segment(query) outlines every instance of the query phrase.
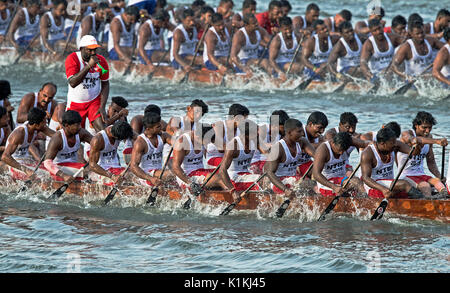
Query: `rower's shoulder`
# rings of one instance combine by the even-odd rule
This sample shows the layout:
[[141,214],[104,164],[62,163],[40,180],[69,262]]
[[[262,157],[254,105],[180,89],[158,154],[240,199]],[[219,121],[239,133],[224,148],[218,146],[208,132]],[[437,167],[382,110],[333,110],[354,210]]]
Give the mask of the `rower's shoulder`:
[[20,105],[27,104],[33,102],[34,102],[35,97],[35,93],[34,92],[30,92],[26,94],[22,97],[20,104],[22,104]]

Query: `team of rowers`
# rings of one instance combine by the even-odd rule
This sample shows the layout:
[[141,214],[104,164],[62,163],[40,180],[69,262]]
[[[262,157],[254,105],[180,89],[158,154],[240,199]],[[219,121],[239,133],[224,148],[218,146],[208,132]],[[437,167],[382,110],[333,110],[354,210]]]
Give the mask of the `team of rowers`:
[[[386,26],[383,7],[374,6],[367,20],[359,21],[353,26],[351,12],[345,9],[329,18],[320,19],[320,7],[312,2],[306,8],[305,15],[289,17],[291,6],[288,0],[271,0],[267,11],[256,14],[256,0],[242,0],[242,11],[233,13],[234,0],[221,0],[216,8],[209,7],[203,0],[195,0],[190,7],[182,6],[175,10],[163,0],[130,1],[126,7],[124,0],[112,0],[100,3],[81,1],[82,18],[75,15],[65,15],[67,4],[66,0],[54,0],[43,5],[40,0],[26,0],[12,20],[12,5],[6,0],[0,0],[0,42],[7,40],[18,50],[23,50],[36,35],[40,34],[40,42],[35,42],[42,50],[57,55],[57,49],[65,44],[72,26],[74,32],[68,45],[76,49],[83,35],[92,35],[103,45],[110,60],[121,60],[130,64],[136,51],[140,63],[145,64],[153,71],[161,61],[188,72],[195,68],[202,67],[225,74],[230,72],[250,74],[258,68],[282,80],[287,80],[287,74],[301,74],[321,80],[327,75],[336,80],[346,81],[362,78],[376,84],[382,76],[393,73],[401,79],[410,81],[431,69],[434,77],[446,86],[450,84],[450,12],[446,9],[441,9],[433,22],[425,23],[419,13],[412,13],[408,18],[398,15],[393,18],[391,26]],[[199,47],[203,47],[203,57],[195,58]],[[165,30],[167,34],[169,52],[165,50]]]
[[[412,123],[412,128],[401,131],[399,123],[389,122],[376,132],[356,133],[358,119],[352,112],[341,113],[339,125],[325,131],[328,126],[327,115],[318,111],[311,113],[304,124],[281,110],[274,111],[269,118],[269,123],[260,125],[249,119],[250,110],[242,104],[231,104],[226,119],[210,124],[203,123],[202,119],[208,112],[208,105],[200,99],[193,100],[187,107],[184,115],[171,117],[166,123],[161,117],[161,109],[152,103],[146,107],[143,113],[134,117],[128,122],[127,99],[114,96],[102,120],[101,130],[95,131],[96,126],[83,128],[85,122],[79,112],[66,109],[66,104],[53,101],[57,88],[55,84],[46,82],[38,92],[25,94],[18,107],[16,121],[18,125],[12,130],[11,112],[13,108],[8,99],[11,92],[10,83],[4,80],[0,82],[0,135],[2,168],[16,180],[38,179],[33,170],[39,162],[43,162],[41,169],[50,174],[52,180],[67,181],[88,162],[90,166],[77,176],[79,180],[86,178],[99,184],[112,185],[121,178],[140,185],[159,186],[168,182],[191,191],[197,191],[214,169],[219,171],[206,183],[206,188],[230,191],[237,200],[241,191],[249,187],[262,173],[266,173],[268,180],[252,188],[258,190],[269,188],[291,199],[296,196],[296,188],[305,188],[307,195],[315,192],[324,196],[353,194],[378,198],[400,197],[409,198],[446,198],[448,194],[445,181],[436,164],[432,144],[447,146],[447,139],[432,138],[431,131],[437,120],[428,112],[418,112]],[[349,156],[360,151],[361,176],[351,178],[347,188],[343,187],[354,167],[349,164]],[[394,164],[403,165],[413,145],[415,149],[408,161],[400,179],[393,190],[389,188],[394,178]],[[123,157],[131,172],[127,172],[118,155],[119,143],[125,143]],[[425,159],[433,176],[426,175],[424,168]],[[165,156],[170,162],[161,178]],[[42,180],[46,175],[39,175]]]

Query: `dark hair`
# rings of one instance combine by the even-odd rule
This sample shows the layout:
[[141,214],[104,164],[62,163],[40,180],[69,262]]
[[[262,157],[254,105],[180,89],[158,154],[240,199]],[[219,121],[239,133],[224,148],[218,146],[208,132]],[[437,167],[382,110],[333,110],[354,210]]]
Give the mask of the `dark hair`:
[[449,17],[450,15],[450,11],[446,9],[442,9],[438,11],[436,18],[443,17]]
[[401,133],[401,128],[399,124],[397,122],[393,121],[391,122],[390,122],[385,125],[384,124],[384,128],[388,128],[394,131],[395,134],[397,138],[400,137]]
[[303,126],[301,122],[299,120],[290,118],[286,120],[284,124],[284,130],[286,133],[294,129],[298,128],[302,128]]
[[34,5],[41,6],[41,4],[40,0],[29,0],[25,1],[27,2],[27,7],[30,7]]
[[349,112],[345,112],[340,115],[340,123],[344,125],[345,124],[347,123],[351,125],[356,125],[358,123],[358,119],[357,118],[353,113]]
[[383,18],[385,16],[385,12],[383,8],[379,6],[373,6],[371,9],[371,13],[369,14],[373,14],[381,16]]
[[0,80],[0,100],[2,100],[7,98],[12,94],[11,89],[11,87],[9,81],[5,80]]
[[148,113],[155,113],[159,115],[161,115],[161,111],[160,107],[154,104],[151,104],[147,106],[144,111],[144,115]]
[[320,9],[318,5],[314,3],[310,3],[306,8],[306,12],[308,12],[312,10],[317,11],[318,11],[319,13]]
[[278,116],[279,121],[279,125],[284,125],[287,120],[289,119],[289,115],[283,110],[275,110],[277,111],[273,111],[269,119],[270,120],[270,124],[272,124],[272,120],[274,116]]
[[188,17],[194,17],[195,14],[193,10],[189,8],[187,9],[186,9],[181,13],[181,17],[183,21],[184,20]]
[[119,106],[123,108],[126,108],[128,105],[128,101],[122,97],[120,96],[114,96],[116,97],[112,97],[112,102]]
[[402,15],[398,15],[396,16],[392,19],[391,27],[396,27],[400,25],[405,25],[406,27],[407,21]]
[[436,119],[430,113],[423,111],[419,111],[416,116],[413,120],[412,124],[414,129],[416,126],[421,125],[424,123],[428,123],[432,125],[436,125],[437,123]]
[[148,112],[144,115],[143,119],[143,123],[144,129],[153,127],[153,126],[161,121],[161,116],[156,113],[152,112]]
[[353,27],[351,23],[352,22],[347,21],[343,21],[343,22],[339,24],[338,29],[340,33],[342,33],[344,29],[353,29]]
[[423,23],[416,21],[410,24],[408,24],[408,31],[412,32],[414,28],[421,29],[423,29]]
[[0,0],[0,2],[8,3],[7,2],[8,0]]
[[318,25],[324,25],[324,21],[320,19],[318,19],[314,21],[312,25],[314,29],[315,30],[316,30]]
[[250,13],[247,13],[243,15],[243,19],[244,25],[246,25],[250,24],[250,20],[254,18],[256,18],[254,14]]
[[67,7],[67,5],[68,5],[66,0],[52,0],[53,5],[55,5],[52,7],[56,8],[58,5],[63,4]]
[[242,6],[243,9],[248,8],[254,5],[256,6],[257,4],[258,3],[254,0],[244,0]]
[[[27,117],[29,126],[30,125],[39,124],[46,118],[46,113],[44,110],[37,108],[32,108],[28,113]],[[79,115],[77,111],[76,113]]]
[[240,104],[232,104],[229,108],[228,115],[233,116],[233,117],[236,116],[240,115],[244,116],[248,116],[250,113],[249,109],[246,107]]
[[368,21],[368,25],[369,29],[373,28],[374,27],[380,26],[381,24],[380,20],[376,18],[375,18],[373,19],[372,19]]
[[208,106],[204,101],[199,99],[196,99],[191,102],[190,107],[201,107],[202,109],[202,115],[208,113]]
[[46,86],[50,85],[54,87],[56,91],[57,89],[57,88],[56,84],[55,84],[51,82],[46,82],[48,83],[43,84],[40,90],[43,90]]
[[100,2],[97,7],[96,9],[99,10],[104,10],[109,8],[109,4],[106,2]]
[[254,131],[254,133],[257,133],[257,129],[258,127],[256,123],[251,120],[247,119],[246,119],[239,122],[238,128],[241,134],[242,134],[245,136],[250,136],[251,131]]
[[287,7],[290,12],[292,9],[292,7],[289,1],[287,0],[281,0],[280,3],[281,3],[281,7]]
[[233,0],[220,0],[219,5],[228,3],[232,3],[234,7],[234,3]]
[[156,0],[156,4],[160,6],[161,8],[165,8],[163,7],[167,6],[167,1],[165,0]]
[[408,26],[412,25],[415,22],[419,22],[423,24],[423,19],[418,13],[415,13],[411,14],[408,18]]
[[153,19],[160,21],[164,21],[169,19],[170,17],[169,13],[166,11],[162,9],[160,9],[152,16],[152,20]]
[[278,22],[280,26],[292,26],[292,20],[291,18],[287,16],[282,16],[284,17],[279,18],[279,21]]
[[350,133],[346,132],[338,132],[333,138],[333,143],[338,146],[343,150],[347,150],[351,145],[352,143],[352,137]]
[[223,19],[223,18],[222,14],[216,13],[214,13],[211,18],[211,22],[214,24],[215,23],[221,22]]
[[450,39],[450,27],[446,27],[444,30],[443,35],[444,39],[448,42]]
[[1,106],[0,107],[0,117],[3,117],[6,113],[7,115],[7,111],[6,108],[5,108]]
[[82,122],[82,119],[80,115],[77,111],[71,110],[67,110],[62,116],[62,124],[63,126],[67,125],[71,125]]
[[131,5],[133,6],[129,6],[125,8],[124,13],[130,15],[135,15],[133,16],[139,17],[139,8],[137,6]]
[[112,135],[118,139],[118,140],[122,140],[132,138],[133,136],[133,130],[130,125],[130,124],[124,121],[118,121],[112,126],[111,131]]
[[378,131],[376,137],[377,142],[381,143],[386,142],[393,139],[397,139],[397,137],[395,133],[391,128],[387,128],[385,127]]
[[319,124],[325,127],[329,126],[328,125],[328,121],[327,117],[323,112],[317,111],[312,113],[311,114],[307,120],[307,124],[311,123],[315,125]]
[[209,6],[203,6],[201,9],[201,13],[202,15],[208,13],[214,14],[215,12],[213,8]]
[[281,2],[277,0],[274,0],[270,2],[268,7],[270,7],[267,9],[271,10],[276,7],[281,8]]
[[201,7],[207,4],[205,2],[204,0],[196,0],[191,4],[191,7],[197,6],[195,7]]
[[344,9],[342,10],[338,13],[343,19],[347,21],[351,21],[352,17],[352,13],[348,10]]

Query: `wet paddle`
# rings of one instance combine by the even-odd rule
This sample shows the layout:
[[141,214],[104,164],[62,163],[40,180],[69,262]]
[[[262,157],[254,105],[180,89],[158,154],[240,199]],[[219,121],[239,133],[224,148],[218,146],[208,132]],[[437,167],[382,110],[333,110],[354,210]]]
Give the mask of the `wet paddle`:
[[429,64],[418,76],[417,74],[416,78],[409,82],[408,80],[403,86],[402,86],[394,92],[394,95],[402,95],[406,93],[414,84],[418,79],[418,77],[425,73],[427,71],[431,68],[432,68],[433,64]]
[[[155,204],[157,195],[159,190],[157,186],[154,186],[152,189],[150,194],[146,202],[148,204],[151,206],[154,206]],[[169,161],[171,155],[173,151],[173,145],[170,150],[166,159],[160,175],[159,178],[161,180],[163,176],[164,172]]]
[[131,164],[131,161],[127,166],[125,170],[121,173],[114,184],[114,187],[110,192],[105,199],[103,204],[104,206],[108,204],[114,197],[118,190],[117,186],[121,183],[121,181],[127,172]]
[[263,178],[267,173],[263,173],[258,179],[243,192],[240,194],[238,199],[234,202],[230,204],[222,211],[220,215],[223,216],[228,215],[239,203],[246,194]]
[[154,68],[152,72],[148,75],[148,81],[151,81],[155,72],[160,66],[160,65],[167,55],[170,50],[170,46],[169,45],[169,50],[164,52],[163,56],[160,59],[157,64]]
[[71,28],[69,32],[69,34],[65,44],[64,50],[63,50],[61,55],[64,56],[64,55],[67,50],[68,45],[72,36],[73,32],[77,22],[78,22],[81,16],[81,14],[77,15],[76,15],[73,26]]
[[[231,48],[232,48],[231,44],[234,36],[234,28],[233,26],[232,31],[230,38],[230,42],[227,59],[226,62],[227,67],[229,65],[229,61],[231,53]],[[225,82],[226,71],[222,78],[221,84],[220,85],[221,87],[225,87],[225,84],[226,80]]]
[[444,175],[445,165],[445,152],[446,147],[444,145],[442,148],[442,154],[441,171],[441,181],[443,181],[445,177]]
[[[201,45],[203,43],[206,33],[209,29],[211,25],[209,24],[207,24],[203,34],[200,40],[197,44],[196,49],[194,55],[190,64],[190,67],[194,66],[197,55]],[[190,72],[189,70],[185,75],[180,81],[179,84],[182,84],[188,81]]]
[[17,192],[20,193],[26,191],[28,187],[32,184],[32,180],[31,180],[39,168],[45,158],[46,154],[46,152],[45,151],[37,165],[33,171],[33,173],[29,178],[29,179],[24,182],[24,186]]
[[319,74],[327,67],[325,66],[320,69],[319,69],[317,73],[316,73],[312,76],[308,78],[297,86],[294,90],[294,91],[301,90],[305,90],[308,86],[316,77]]
[[13,65],[17,64],[23,55],[29,50],[31,46],[40,35],[40,31],[37,32],[37,33],[31,40],[27,46],[19,55],[15,60],[13,63]]
[[265,46],[263,51],[260,57],[259,58],[257,65],[258,66],[259,66],[264,58],[264,56],[266,53],[272,41],[277,34],[273,34],[270,39],[268,43],[267,42],[267,46]]
[[136,48],[137,40],[136,34],[133,34],[133,39],[131,57],[131,61],[128,65],[125,71],[124,72],[123,76],[125,76],[131,73],[131,68],[133,64],[133,57],[135,53]]
[[75,181],[76,177],[89,165],[89,162],[88,162],[74,174],[73,174],[71,178],[54,192],[49,198],[52,199],[58,199],[68,188],[71,183]]
[[[277,209],[276,214],[277,217],[280,218],[282,217],[289,206],[291,201],[292,200],[288,199],[284,201],[281,206]],[[309,173],[313,166],[313,164],[311,164],[309,168],[307,170],[303,175],[300,180],[297,181],[294,185],[302,182],[308,173]]]
[[[204,191],[204,188],[206,185],[212,178],[217,172],[220,168],[220,163],[209,176],[201,186],[199,190],[194,190],[193,193],[194,196],[197,197]],[[189,197],[187,201],[183,204],[183,208],[186,209],[190,209],[190,205],[192,201],[191,197]]]
[[[373,214],[371,218],[371,220],[377,220],[381,219],[387,207],[388,203],[388,199],[384,198],[381,202],[380,204]],[[406,166],[407,162],[412,158],[412,154],[416,147],[415,144],[411,149],[409,153],[407,158],[401,167],[395,179],[391,185],[389,189],[391,191],[393,190],[399,178],[403,171]]]
[[301,49],[301,45],[304,39],[305,35],[304,33],[299,43],[298,44],[293,56],[293,57],[290,63],[287,71],[286,72],[286,77],[289,74],[292,68],[293,64],[295,61]]
[[[321,215],[318,220],[318,221],[322,221],[325,220],[326,215],[330,213],[335,207],[337,204],[339,200],[342,195],[337,195],[330,203]],[[351,174],[350,176],[343,186],[344,191],[350,181],[354,176],[357,171],[360,167],[360,163],[359,162],[357,166]]]

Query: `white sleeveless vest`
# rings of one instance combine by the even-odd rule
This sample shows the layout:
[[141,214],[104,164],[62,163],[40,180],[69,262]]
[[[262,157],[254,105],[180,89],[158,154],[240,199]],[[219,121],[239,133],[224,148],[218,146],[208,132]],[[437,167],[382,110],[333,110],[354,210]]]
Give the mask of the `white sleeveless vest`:
[[[25,133],[23,143],[17,147],[16,151],[12,154],[12,157],[16,160],[27,159],[31,159],[32,157],[28,150],[28,149],[31,143],[32,144],[35,139],[37,135],[37,132],[35,131],[31,140],[31,142],[28,142],[29,135],[27,126],[28,122],[28,121],[23,124],[18,126],[17,126],[15,130],[11,133],[10,138],[13,132],[20,128],[24,128]],[[6,147],[7,147],[9,143],[9,138],[6,143]]]
[[139,137],[146,141],[148,149],[146,153],[142,156],[141,161],[139,166],[146,172],[150,170],[161,170],[162,168],[162,163],[164,144],[161,137],[159,135],[157,136],[158,142],[158,146],[156,147],[151,143],[150,139],[149,139],[144,135],[146,134],[140,134]]
[[329,179],[337,177],[345,177],[346,171],[346,163],[348,159],[348,155],[345,151],[339,158],[335,158],[332,151],[329,141],[326,141],[325,144],[328,148],[330,157],[329,161],[324,164],[324,169],[323,167],[322,174],[328,179]]
[[241,47],[241,49],[238,55],[238,56],[240,60],[247,59],[257,59],[258,57],[258,51],[261,39],[261,36],[258,30],[255,31],[257,39],[256,43],[252,44],[245,28],[246,27],[243,27],[239,30],[244,34],[246,41],[246,42],[245,46]]
[[237,145],[239,152],[239,154],[237,158],[233,158],[232,162],[230,166],[227,171],[231,179],[232,178],[236,178],[237,175],[238,177],[238,173],[245,172],[249,172],[248,166],[249,167],[250,166],[254,152],[254,150],[251,150],[249,154],[245,153],[244,149],[245,149],[241,139],[239,136],[238,136],[233,139],[237,141]]
[[62,139],[63,143],[63,149],[59,150],[54,160],[54,163],[66,163],[70,162],[73,163],[77,163],[78,161],[78,148],[79,150],[81,144],[80,141],[79,134],[76,134],[76,142],[72,148],[68,144],[67,138],[65,134],[64,129],[58,130],[61,134]]
[[[161,47],[161,42],[160,42],[163,37],[164,33],[164,28],[160,28],[160,30],[159,34],[156,34],[154,26],[152,21],[151,19],[146,21],[150,28],[151,34],[144,47],[145,50],[163,50]],[[138,39],[138,46],[139,48],[140,41],[139,36]]]
[[432,51],[432,49],[429,43],[426,39],[424,40],[427,47],[428,53],[425,55],[419,55],[411,38],[407,42],[409,45],[411,49],[412,54],[412,58],[409,60],[405,60],[405,72],[407,75],[414,76],[421,74],[426,67],[433,62]]
[[348,67],[354,67],[359,66],[362,47],[362,44],[359,38],[355,32],[354,36],[357,43],[358,49],[355,51],[351,50],[350,46],[348,44],[341,36],[340,41],[344,46],[347,52],[345,56],[341,57],[338,58],[337,63],[337,71],[340,72],[345,68]]
[[372,169],[371,178],[372,179],[376,181],[377,180],[389,180],[394,179],[394,158],[395,154],[393,151],[390,155],[391,157],[389,162],[388,163],[384,163],[381,159],[381,158],[376,149],[375,145],[371,144],[370,147],[377,161],[377,163],[376,167]]
[[313,54],[309,57],[309,61],[314,65],[317,66],[323,63],[326,63],[333,46],[332,43],[331,39],[328,35],[328,50],[324,52],[320,51],[319,39],[318,35],[314,35],[313,37],[315,40],[315,46]]
[[104,141],[104,146],[103,150],[100,151],[100,155],[98,163],[99,166],[106,170],[110,168],[120,168],[120,164],[117,153],[117,149],[119,145],[120,141],[116,138],[114,145],[111,144],[107,134],[105,130],[100,131],[100,135],[101,134]]
[[[228,31],[227,28],[224,28],[225,34],[225,41],[222,41],[222,40],[219,35],[216,31],[214,27],[211,27],[209,30],[213,32],[216,36],[218,41],[217,40],[216,46],[214,49],[214,57],[221,57],[228,56],[230,50],[231,44],[231,39]],[[207,52],[207,45],[205,41],[204,43],[203,58],[205,64],[209,60]]]
[[203,161],[204,148],[202,145],[202,149],[199,153],[195,153],[193,144],[192,143],[191,138],[189,133],[182,134],[187,140],[189,142],[190,148],[189,154],[185,156],[181,165],[181,167],[185,173],[187,175],[196,170],[204,168]]
[[[61,15],[60,20],[60,24],[61,25],[57,26],[52,13],[49,11],[44,14],[47,15],[50,22],[50,26],[48,30],[48,40],[51,41],[61,40],[65,38],[64,31],[64,23],[65,19]],[[43,45],[42,36],[40,37],[41,43],[41,45]]]
[[[423,164],[426,157],[430,149],[430,145],[427,144],[422,147],[420,154],[416,155],[413,155],[412,157],[407,163],[403,172],[401,176],[403,178],[406,176],[418,176],[425,175],[425,172]],[[402,166],[408,156],[408,154],[397,152],[398,166]],[[412,130],[414,135],[415,138],[416,134],[414,130]]]
[[[450,65],[448,64],[444,66],[443,66],[441,70],[441,74],[445,76],[448,80],[450,77]],[[448,44],[446,44],[445,47],[448,51],[449,56],[450,54],[450,45]]]
[[278,167],[275,173],[275,175],[279,177],[290,176],[295,176],[298,165],[299,165],[302,152],[300,145],[297,141],[296,144],[296,153],[295,157],[293,157],[284,139],[280,139],[279,143],[283,148],[285,153],[286,159],[283,163],[280,162]]
[[33,24],[32,22],[31,24],[29,14],[26,8],[22,8],[23,13],[24,11],[25,19],[25,24],[24,26],[20,26],[16,31],[14,35],[14,39],[17,40],[20,38],[25,37],[32,37],[36,35],[40,30],[39,24],[40,22],[40,16],[38,15],[35,16],[35,20]]
[[[101,23],[97,31],[96,27],[97,23],[96,22],[96,18],[95,20],[96,13],[92,13],[92,14],[87,15],[92,18],[92,23],[91,30],[88,34],[93,36],[98,40],[99,40],[100,34],[100,32],[104,31],[105,24],[103,23]],[[81,35],[82,31],[81,25],[80,25],[77,32],[77,35],[76,42],[78,48],[79,44],[79,43],[81,39]],[[68,20],[69,19],[66,19],[66,23]]]
[[5,35],[6,31],[6,29],[8,25],[11,21],[11,13],[9,9],[6,9],[6,18],[4,19],[1,18],[1,14],[0,17],[0,35]]
[[[179,30],[183,33],[185,40],[185,42],[180,44],[180,46],[178,54],[181,55],[185,54],[191,56],[193,56],[195,53],[196,46],[198,42],[197,34],[197,30],[194,26],[193,30],[193,34],[191,39],[189,36],[186,30],[182,24],[179,24],[174,31],[175,34],[175,30]],[[171,46],[170,55],[170,60],[173,61],[174,59],[174,48],[175,47]]]
[[384,34],[385,38],[388,44],[388,50],[384,52],[380,51],[373,36],[369,36],[369,40],[372,44],[374,52],[368,62],[368,66],[371,72],[375,74],[379,73],[389,65],[394,55],[394,47],[391,42],[389,37],[385,32]]
[[281,32],[278,34],[281,42],[280,50],[276,59],[276,63],[286,63],[291,62],[295,53],[295,51],[298,45],[298,42],[294,32],[292,32],[293,44],[292,48],[288,49],[282,33]]
[[[131,27],[129,31],[128,32],[124,23],[121,15],[120,15],[113,17],[119,19],[122,27],[122,31],[120,35],[120,39],[119,44],[122,47],[132,47],[133,45],[133,37],[135,33],[135,25],[131,25]],[[110,30],[110,28],[109,27],[108,47],[108,51],[112,50],[114,48],[114,44],[113,35]]]

